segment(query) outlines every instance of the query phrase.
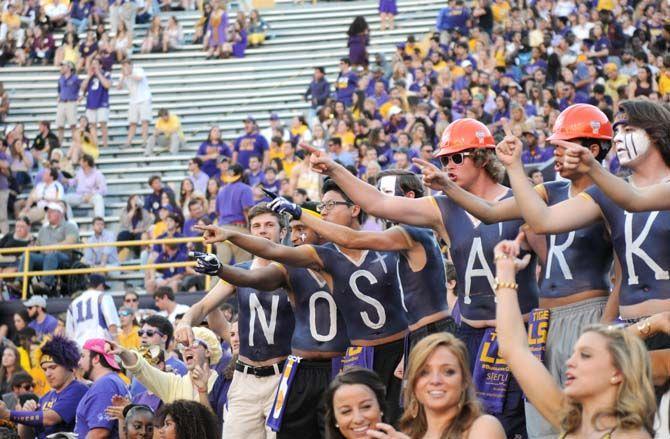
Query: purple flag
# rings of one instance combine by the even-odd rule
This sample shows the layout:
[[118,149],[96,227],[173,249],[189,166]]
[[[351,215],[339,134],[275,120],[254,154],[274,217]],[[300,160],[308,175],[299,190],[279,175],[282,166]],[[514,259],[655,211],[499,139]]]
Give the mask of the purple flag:
[[286,402],[289,392],[300,362],[302,358],[291,355],[287,358],[280,381],[277,388],[273,405],[266,422],[266,425],[274,431],[278,432],[280,428],[286,406]]

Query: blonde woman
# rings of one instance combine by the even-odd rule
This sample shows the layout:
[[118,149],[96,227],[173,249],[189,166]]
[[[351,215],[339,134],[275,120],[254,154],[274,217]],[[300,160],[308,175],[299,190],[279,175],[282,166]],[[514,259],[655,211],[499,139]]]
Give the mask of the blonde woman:
[[467,351],[466,346],[451,333],[436,333],[424,338],[415,345],[410,355],[407,371],[407,383],[404,394],[405,412],[399,422],[400,428],[405,434],[398,433],[388,424],[377,424],[377,430],[367,432],[369,438],[409,438],[413,439],[446,438],[473,439],[481,438],[494,439],[505,439],[505,431],[497,418],[482,413],[480,405],[477,399],[468,364]]
[[504,358],[528,399],[550,423],[561,431],[560,439],[600,438],[605,439],[630,438],[651,438],[656,407],[649,356],[643,342],[629,332],[620,329],[597,325],[590,326],[582,334],[574,346],[572,356],[568,359],[565,387],[561,389],[541,362],[533,355],[528,346],[528,337],[519,308],[515,278],[516,272],[527,265],[529,258],[517,259],[519,249],[517,241],[503,241],[494,248],[496,267],[497,326],[500,355]]

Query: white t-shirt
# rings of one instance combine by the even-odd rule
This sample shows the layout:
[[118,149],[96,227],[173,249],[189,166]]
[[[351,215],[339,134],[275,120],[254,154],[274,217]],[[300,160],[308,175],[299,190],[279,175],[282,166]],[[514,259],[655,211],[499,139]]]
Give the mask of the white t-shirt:
[[55,200],[59,200],[63,198],[64,189],[61,183],[57,181],[55,181],[47,185],[45,182],[38,183],[35,188],[35,193],[39,200],[37,203],[37,207],[41,209],[45,208],[48,202],[45,199]]
[[157,314],[165,317],[169,320],[171,324],[175,325],[175,319],[177,315],[186,313],[190,308],[189,306],[182,304],[177,304],[175,308],[172,313],[169,314],[165,311],[161,311]]
[[89,289],[72,301],[68,308],[66,322],[66,336],[71,339],[76,340],[81,348],[88,339],[95,338],[109,338],[110,334],[108,328],[112,325],[120,326],[120,321],[117,310],[112,297],[99,290]]
[[[125,78],[124,82],[129,91],[130,104],[134,104],[151,101],[151,93],[147,77],[142,67],[137,66],[133,66],[131,77]],[[135,78],[140,78],[139,80]]]

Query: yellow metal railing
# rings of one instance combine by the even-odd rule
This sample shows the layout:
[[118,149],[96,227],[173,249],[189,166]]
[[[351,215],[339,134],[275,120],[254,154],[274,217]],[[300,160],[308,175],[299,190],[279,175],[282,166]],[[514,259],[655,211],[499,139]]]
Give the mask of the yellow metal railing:
[[[185,267],[192,267],[196,265],[195,261],[178,262],[140,265],[126,265],[55,270],[29,271],[30,257],[31,252],[72,250],[89,248],[110,247],[127,247],[157,244],[177,244],[203,241],[203,237],[184,237],[175,238],[97,243],[84,243],[61,245],[34,246],[0,249],[0,255],[9,254],[24,254],[23,271],[14,273],[0,273],[0,279],[22,277],[22,297],[24,301],[27,297],[29,279],[36,276],[55,275],[82,274],[107,272],[133,271]],[[206,276],[204,289],[209,290],[211,283],[211,276]],[[211,245],[206,245],[206,251],[211,253]]]

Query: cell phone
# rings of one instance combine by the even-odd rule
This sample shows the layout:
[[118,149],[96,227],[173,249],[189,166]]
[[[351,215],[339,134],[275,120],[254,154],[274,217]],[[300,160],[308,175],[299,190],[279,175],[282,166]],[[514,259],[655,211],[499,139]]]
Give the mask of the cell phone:
[[268,190],[261,186],[260,188],[266,196],[267,196],[271,199],[276,199],[278,195]]

